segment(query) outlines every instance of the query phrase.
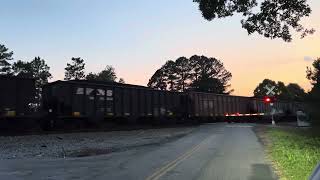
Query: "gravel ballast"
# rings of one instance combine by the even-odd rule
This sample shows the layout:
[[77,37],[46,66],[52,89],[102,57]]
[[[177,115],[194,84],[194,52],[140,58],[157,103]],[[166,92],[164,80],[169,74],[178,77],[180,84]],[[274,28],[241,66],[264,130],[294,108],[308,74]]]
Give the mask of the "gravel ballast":
[[194,127],[181,127],[177,128],[168,128],[156,129],[140,130],[124,131],[102,132],[88,132],[78,133],[60,134],[38,135],[16,136],[0,136],[0,159],[11,159],[52,158],[78,157],[112,153],[110,152],[121,151],[147,145],[153,145],[167,142],[176,138],[186,135],[194,130]]

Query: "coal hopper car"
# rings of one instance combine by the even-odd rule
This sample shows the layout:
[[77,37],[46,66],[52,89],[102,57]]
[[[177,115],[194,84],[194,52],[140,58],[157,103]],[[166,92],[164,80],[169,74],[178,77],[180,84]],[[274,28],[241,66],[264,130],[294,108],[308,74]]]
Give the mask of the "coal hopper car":
[[30,126],[35,126],[35,122],[31,122],[34,120],[34,111],[33,106],[35,102],[35,80],[31,78],[27,78],[12,76],[6,76],[2,75],[0,78],[0,131],[8,131],[14,129],[24,129]]
[[288,115],[294,116],[294,112],[299,108],[299,104],[295,102],[277,100],[279,101],[274,102],[272,107],[264,102],[263,98],[259,98],[239,96],[234,96],[223,94],[218,94],[198,92],[187,92],[188,100],[188,109],[189,117],[197,120],[201,122],[219,122],[223,121],[242,122],[258,122],[269,121],[272,109],[274,109],[277,117],[284,116],[288,117]]
[[31,113],[31,104],[35,102],[35,83],[34,79],[10,76],[0,76],[0,117],[3,118],[11,118],[15,117],[16,118],[18,117],[27,115]]
[[113,82],[107,82],[80,80],[72,80],[70,81],[58,81],[45,85],[43,89],[43,107],[44,111],[48,112],[48,119],[65,123],[68,121],[80,121],[92,124],[98,124],[104,122],[145,123],[175,123],[186,119],[186,97],[183,93],[156,90],[142,86],[124,84]]
[[252,98],[249,97],[233,96],[221,94],[206,93],[200,92],[188,92],[189,102],[189,108],[188,112],[190,117],[196,119],[201,122],[214,122],[225,121],[227,116],[232,115],[242,115],[248,114],[254,112],[251,108],[251,102]]

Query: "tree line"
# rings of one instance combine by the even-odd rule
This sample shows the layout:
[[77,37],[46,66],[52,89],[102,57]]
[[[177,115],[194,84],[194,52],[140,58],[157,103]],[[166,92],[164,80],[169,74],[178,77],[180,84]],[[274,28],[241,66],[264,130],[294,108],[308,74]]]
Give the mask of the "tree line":
[[290,83],[287,85],[280,81],[277,82],[269,79],[264,79],[254,90],[253,95],[254,93],[254,97],[258,97],[261,98],[265,96],[266,96],[268,90],[264,87],[268,86],[271,87],[276,87],[273,89],[274,95],[277,99],[284,100],[303,101],[306,97],[307,94],[306,93],[304,89],[297,84],[295,83]]
[[[14,60],[13,55],[13,51],[11,51],[4,45],[0,43],[0,75],[13,76],[35,79],[36,95],[36,103],[40,104],[41,100],[42,86],[48,83],[49,79],[51,79],[52,75],[50,72],[50,68],[44,59],[38,56],[30,61]],[[122,77],[118,79],[115,70],[112,66],[108,65],[101,72],[95,73],[91,72],[86,75],[85,72],[85,63],[83,59],[79,57],[72,57],[71,62],[66,64],[65,71],[65,80],[86,80],[107,81],[111,81],[113,82],[117,81],[121,83],[125,83]]]
[[190,90],[204,92],[224,94],[229,94],[232,90],[229,89],[230,85],[230,81],[233,75],[226,69],[221,61],[215,58],[203,56],[194,55],[189,58],[184,57],[180,57],[175,60],[169,60],[153,74],[148,83],[148,87],[161,90],[178,91],[182,92]]
[[115,68],[109,65],[108,65],[101,71],[97,73],[90,72],[86,76],[85,71],[85,63],[83,59],[79,57],[76,58],[74,57],[71,58],[71,63],[67,63],[67,65],[65,69],[65,76],[64,80],[77,80],[106,81],[114,82],[118,81],[120,83],[125,83],[124,79],[122,78],[118,78],[115,71]]

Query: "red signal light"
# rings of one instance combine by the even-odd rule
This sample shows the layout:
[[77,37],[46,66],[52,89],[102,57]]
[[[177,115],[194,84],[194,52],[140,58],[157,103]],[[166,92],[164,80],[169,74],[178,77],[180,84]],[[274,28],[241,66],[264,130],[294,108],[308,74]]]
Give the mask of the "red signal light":
[[264,97],[264,103],[267,103],[268,104],[273,102],[273,99],[270,97],[266,97],[268,96]]
[[270,102],[271,100],[268,96],[266,99],[265,97],[265,102]]

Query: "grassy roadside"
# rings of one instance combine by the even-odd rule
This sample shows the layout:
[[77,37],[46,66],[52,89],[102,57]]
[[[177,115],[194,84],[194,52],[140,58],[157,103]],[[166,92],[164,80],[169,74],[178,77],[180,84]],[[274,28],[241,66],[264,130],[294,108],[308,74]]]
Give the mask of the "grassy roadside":
[[281,179],[296,180],[304,180],[308,179],[312,171],[320,160],[320,136],[312,130],[292,128],[277,128],[265,127],[258,131],[258,135],[263,142],[264,145],[266,145],[268,154],[278,172]]

